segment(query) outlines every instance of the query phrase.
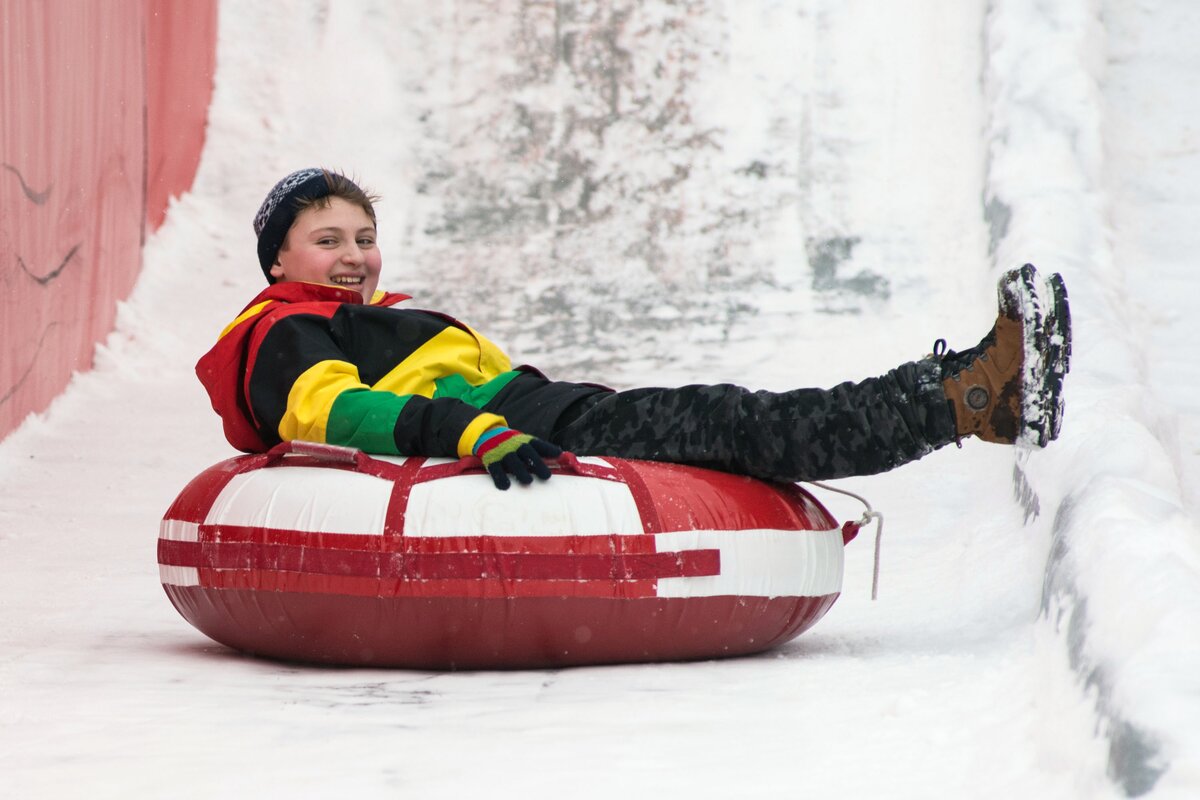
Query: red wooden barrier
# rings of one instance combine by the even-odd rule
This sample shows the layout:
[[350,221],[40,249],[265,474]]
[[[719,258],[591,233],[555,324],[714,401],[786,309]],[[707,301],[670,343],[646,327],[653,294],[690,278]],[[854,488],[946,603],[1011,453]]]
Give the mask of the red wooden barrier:
[[201,154],[216,58],[217,0],[146,0],[146,35],[147,175],[146,220],[151,230],[157,229],[164,219],[170,198],[179,196],[190,188]]
[[117,302],[127,296],[139,272],[146,227],[161,222],[168,196],[190,187],[203,138],[203,122],[210,97],[216,33],[216,0],[165,3],[140,0],[88,3],[65,0],[6,0],[0,7],[0,438],[8,433],[30,413],[43,410],[65,386],[73,371],[90,367],[95,343],[112,330]]

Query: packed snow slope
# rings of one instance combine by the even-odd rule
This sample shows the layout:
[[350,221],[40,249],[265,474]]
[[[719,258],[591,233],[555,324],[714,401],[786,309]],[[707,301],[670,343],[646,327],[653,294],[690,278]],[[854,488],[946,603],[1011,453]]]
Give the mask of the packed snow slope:
[[[1186,0],[873,3],[862,0],[457,3],[288,1],[222,7],[219,64],[208,141],[195,187],[146,246],[144,276],[91,370],[0,447],[0,773],[12,797],[261,796],[549,797],[553,796],[1106,798],[1200,796],[1200,548],[1196,523],[1200,428],[1196,253],[1200,198],[1199,11]],[[558,377],[626,386],[730,380],[764,389],[861,379],[928,352],[937,336],[966,348],[990,327],[999,272],[1027,260],[1066,276],[1077,328],[1062,439],[1033,454],[969,441],[887,475],[840,482],[886,513],[881,599],[870,603],[871,546],[865,536],[848,547],[845,594],[818,627],[775,652],[739,660],[529,672],[444,674],[315,668],[249,659],[208,641],[179,618],[157,585],[156,522],[190,477],[230,453],[191,366],[261,285],[249,222],[267,188],[287,171],[315,164],[345,169],[379,192],[385,285],[471,322],[515,357]],[[821,494],[842,519],[860,514],[855,504]]]

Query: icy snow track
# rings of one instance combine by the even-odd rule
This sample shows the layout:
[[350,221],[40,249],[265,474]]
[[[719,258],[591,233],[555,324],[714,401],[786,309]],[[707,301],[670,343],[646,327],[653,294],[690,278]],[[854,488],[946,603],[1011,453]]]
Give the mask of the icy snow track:
[[[0,768],[6,796],[689,797],[1200,797],[1200,564],[1195,505],[1200,422],[1195,270],[1200,12],[1189,2],[802,2],[331,4],[312,1],[224,7],[215,100],[199,179],[146,248],[144,275],[92,370],[0,446]],[[937,336],[967,348],[991,326],[995,277],[1025,259],[1066,275],[1077,327],[1062,440],[1034,455],[969,441],[885,476],[841,482],[888,515],[880,601],[870,603],[870,541],[850,544],[844,595],[817,628],[770,654],[736,660],[526,672],[445,674],[316,668],[249,659],[210,642],[180,619],[157,584],[157,520],[190,477],[230,453],[190,368],[220,329],[260,287],[249,222],[265,190],[284,172],[317,163],[349,170],[379,192],[385,286],[470,321],[522,361],[560,377],[622,385],[734,380],[762,389],[860,379],[926,353]],[[859,509],[821,495],[843,520]]]

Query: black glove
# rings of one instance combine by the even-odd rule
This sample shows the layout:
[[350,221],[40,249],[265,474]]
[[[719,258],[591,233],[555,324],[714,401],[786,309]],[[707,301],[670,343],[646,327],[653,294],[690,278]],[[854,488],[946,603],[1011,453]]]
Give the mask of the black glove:
[[490,474],[496,487],[501,490],[507,490],[511,485],[510,474],[522,485],[532,484],[534,475],[543,480],[548,480],[552,475],[545,462],[560,457],[562,449],[545,441],[509,428],[500,427],[490,429],[481,436],[472,449]]

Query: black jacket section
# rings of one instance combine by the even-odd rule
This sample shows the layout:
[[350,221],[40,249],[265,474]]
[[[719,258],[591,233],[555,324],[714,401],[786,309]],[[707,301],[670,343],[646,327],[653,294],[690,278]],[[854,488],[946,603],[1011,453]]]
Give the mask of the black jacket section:
[[610,390],[597,385],[551,381],[536,371],[528,370],[515,378],[506,386],[484,407],[484,411],[504,416],[510,427],[534,436],[549,440],[562,415],[571,406],[582,399]]
[[[262,439],[269,444],[279,442],[278,425],[286,411],[289,394],[296,380],[315,364],[327,360],[345,361],[357,366],[361,382],[372,386],[422,345],[452,324],[447,319],[425,311],[341,304],[331,317],[297,312],[275,321],[258,348],[249,383],[249,396]],[[398,450],[404,454],[455,457],[459,438],[467,426],[481,411],[451,397],[434,400],[419,396],[411,396],[396,422],[394,433]]]

